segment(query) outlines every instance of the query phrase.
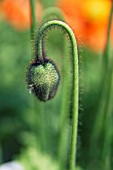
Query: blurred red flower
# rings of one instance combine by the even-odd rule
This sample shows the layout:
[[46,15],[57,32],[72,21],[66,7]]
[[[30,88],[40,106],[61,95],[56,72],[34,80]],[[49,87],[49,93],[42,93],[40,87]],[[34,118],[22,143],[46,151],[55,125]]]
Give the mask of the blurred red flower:
[[[78,42],[81,43],[83,42],[84,43],[94,50],[97,51],[103,50],[105,45],[108,22],[111,6],[111,0],[69,0],[58,0],[57,5],[63,11],[66,21],[70,26],[73,30],[77,37]],[[111,36],[112,44],[113,42],[113,24],[112,22]]]
[[[29,0],[2,0],[0,4],[1,12],[4,18],[5,19],[12,25],[17,29],[20,30],[26,29],[30,27],[30,4]],[[37,3],[35,3],[36,18],[39,19],[40,19],[40,18],[42,14],[42,8],[41,4],[37,1],[34,1]]]

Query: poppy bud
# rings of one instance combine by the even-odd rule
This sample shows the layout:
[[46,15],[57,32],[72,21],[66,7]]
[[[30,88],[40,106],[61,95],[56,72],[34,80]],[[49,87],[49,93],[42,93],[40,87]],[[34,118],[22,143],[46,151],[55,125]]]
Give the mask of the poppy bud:
[[27,80],[29,91],[29,92],[34,94],[38,99],[42,101],[46,101],[54,97],[56,93],[59,83],[60,77],[57,69],[54,63],[53,62],[48,60],[43,60],[45,61],[41,61],[30,64],[30,65],[27,72]]

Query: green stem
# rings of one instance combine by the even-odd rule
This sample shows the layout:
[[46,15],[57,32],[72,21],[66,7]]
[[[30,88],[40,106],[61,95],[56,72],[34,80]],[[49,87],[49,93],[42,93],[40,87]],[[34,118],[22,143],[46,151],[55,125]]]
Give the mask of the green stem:
[[[68,94],[67,89],[69,89],[70,82],[67,83],[68,77],[67,78],[68,73],[67,70],[70,71],[67,68],[67,63],[68,61],[66,59],[67,53],[67,49],[69,52],[69,47],[68,49],[65,45],[65,43],[68,43],[67,40],[65,41],[66,36],[65,38],[64,36],[62,41],[63,47],[61,51],[62,51],[62,55],[66,56],[65,57],[65,60],[63,60],[63,65],[62,70],[63,68],[62,72],[66,74],[66,79],[65,76],[62,76],[62,99],[61,103],[62,109],[61,107],[60,124],[60,132],[58,146],[58,154],[57,158],[59,162],[60,168],[61,170],[64,169],[65,169],[67,157],[67,153],[66,151],[67,145],[68,135],[67,137],[68,131],[67,124],[68,118],[69,106],[68,101],[69,103],[69,92]],[[59,8],[55,7],[50,7],[45,10],[44,11],[43,16],[41,20],[41,24],[39,25],[42,25],[48,21],[53,20],[53,19],[56,20],[64,21],[63,13],[62,12]],[[65,109],[65,114],[64,112]],[[67,116],[66,114],[67,112]]]
[[34,36],[36,28],[36,24],[35,11],[35,0],[30,0],[31,16],[30,14],[31,22],[31,29],[30,27],[31,35],[31,40],[34,40]]
[[37,34],[36,45],[36,56],[37,62],[39,58],[43,59],[43,48],[42,46],[44,35],[46,35],[46,31],[47,32],[53,28],[59,28],[63,30],[68,36],[70,41],[71,47],[72,60],[73,78],[72,90],[73,90],[72,94],[74,94],[71,96],[72,102],[72,109],[71,107],[72,115],[72,125],[71,142],[70,153],[69,166],[69,170],[74,170],[75,168],[76,152],[77,136],[78,118],[78,104],[79,86],[78,68],[78,56],[77,45],[76,40],[74,34],[69,26],[65,23],[61,21],[55,20],[51,21],[49,21],[43,25],[40,29]]
[[[107,38],[105,49],[102,57],[103,59],[104,68],[103,66],[102,69],[102,75],[103,73],[102,78],[101,85],[100,90],[101,88],[100,92],[101,90],[101,96],[102,100],[100,101],[100,105],[99,112],[102,114],[97,114],[97,120],[95,125],[95,129],[98,129],[98,131],[97,133],[99,134],[99,130],[100,128],[99,129],[98,126],[99,126],[100,127],[99,123],[100,125],[100,120],[102,123],[102,118],[104,118],[103,115],[104,113],[102,112],[106,111],[104,109],[105,109],[105,105],[107,105],[106,102],[106,97],[104,96],[108,95],[106,92],[107,87],[106,82],[107,76],[108,76],[106,72],[107,72],[107,67],[108,69],[111,67],[108,67],[109,54],[110,48],[110,33],[112,21],[113,7],[113,0],[112,3],[110,14],[108,27]],[[99,117],[100,115],[100,119]],[[97,125],[97,123],[98,125],[97,127]],[[102,108],[103,107],[103,110]]]
[[[104,138],[102,152],[102,161],[104,166],[103,166],[105,170],[108,169],[106,170],[111,170],[111,166],[110,162],[111,163],[109,158],[112,156],[110,154],[111,152],[112,135],[112,109],[111,111],[112,102],[111,104],[112,98],[112,91],[113,79],[111,75],[112,75],[112,73],[111,71],[109,75],[108,73],[108,77],[111,77],[108,79],[109,89],[109,98],[107,98],[108,102],[108,107],[107,105],[106,113],[104,117],[104,129],[103,127],[104,134]],[[112,71],[112,68],[111,69]]]
[[[43,123],[44,111],[43,112],[44,108],[44,105],[42,108],[38,102],[38,107],[37,105],[37,101],[34,101],[36,108],[36,110],[38,110],[40,115],[38,116],[40,116],[40,120],[41,120],[39,124],[41,131],[40,137],[41,143],[40,141],[41,145],[41,149],[44,151],[46,147],[46,141],[45,143],[46,139],[45,141],[46,137],[45,128],[45,123]],[[31,34],[31,40],[34,41],[35,32],[36,28],[36,24],[35,9],[35,0],[30,0],[30,10],[31,8],[30,12],[31,10],[30,16],[31,22],[31,26],[30,30]],[[38,139],[37,134],[37,113],[35,116],[35,120],[36,124],[35,122],[35,127],[34,131],[37,139]],[[43,134],[42,132],[43,130]]]
[[[107,37],[106,43],[104,51],[102,58],[103,56],[103,62],[105,66],[109,66],[108,65],[109,60],[108,62],[109,58],[110,44],[110,34],[112,22],[113,8],[113,0],[112,1],[111,9],[110,13],[108,25],[107,36]],[[106,69],[106,68],[105,67],[105,69]]]
[[[106,121],[105,119],[108,119],[109,114],[108,112],[109,104],[109,100],[108,100],[110,96],[111,90],[111,75],[112,77],[111,70],[111,63],[109,55],[110,47],[110,34],[112,21],[113,9],[113,0],[112,3],[110,14],[108,26],[107,38],[106,43],[105,49],[102,57],[103,61],[102,66],[102,73],[100,87],[100,98],[99,105],[96,116],[96,119],[94,123],[94,127],[91,138],[91,146],[90,153],[94,153],[96,156],[95,150],[97,153],[97,150],[101,150],[100,156],[102,152],[105,158],[105,151],[102,151],[103,149],[106,148],[106,142],[104,142],[104,148],[98,148],[97,147],[101,136],[103,132],[103,128]],[[105,137],[106,139],[106,135],[105,133]]]
[[70,49],[68,47],[68,43],[66,39],[63,40],[66,40],[62,42],[64,42],[64,53],[65,59],[63,59],[63,63],[62,72],[63,73],[62,78],[62,99],[61,103],[62,101],[61,107],[62,105],[61,109],[60,124],[60,129],[59,142],[58,155],[60,167],[61,170],[64,169],[65,169],[67,158],[68,160],[68,153],[70,148],[68,148],[69,143],[70,145],[70,140],[68,140],[69,138],[68,134],[70,134],[70,129],[69,114],[68,114],[70,110],[69,104],[70,96],[71,95],[69,91],[72,87],[71,86],[71,82],[72,78],[70,74],[71,74],[71,70],[69,70],[70,66],[69,64],[67,67],[67,63],[69,63],[69,58],[68,60],[69,55],[69,51]]

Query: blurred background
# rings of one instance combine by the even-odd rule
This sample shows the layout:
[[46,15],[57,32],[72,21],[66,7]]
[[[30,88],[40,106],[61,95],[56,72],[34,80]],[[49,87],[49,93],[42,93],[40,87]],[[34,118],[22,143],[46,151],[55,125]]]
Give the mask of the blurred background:
[[[41,103],[33,96],[29,92],[27,88],[25,75],[26,73],[27,66],[32,58],[32,43],[30,35],[30,7],[29,0],[0,0],[0,164],[11,161],[15,159],[24,161],[29,154],[31,152],[34,159],[36,157],[40,160],[44,159],[45,160],[50,158],[42,158],[44,152],[55,160],[57,159],[57,148],[60,130],[59,127],[62,90],[62,85],[60,85],[58,93],[54,99],[46,104]],[[87,167],[91,170],[95,160],[97,162],[98,170],[102,164],[96,158],[89,163],[89,147],[91,132],[95,117],[96,108],[99,98],[99,85],[101,76],[100,65],[100,60],[103,53],[106,42],[108,21],[111,5],[111,0],[56,0],[35,0],[37,27],[38,28],[45,9],[51,7],[59,7],[62,11],[65,20],[70,26],[74,32],[77,38],[80,62],[80,99],[79,122],[79,129],[77,161],[77,164],[83,168]],[[60,71],[62,71],[62,62],[64,59],[62,40],[61,35],[58,31],[48,36],[48,42],[46,46],[48,55],[54,59],[58,66]],[[112,24],[110,40],[111,43],[109,56],[112,57],[113,51],[113,21]],[[35,154],[35,149],[32,148],[38,148],[39,153]],[[30,158],[27,158],[27,162]],[[48,162],[52,162],[49,159]]]

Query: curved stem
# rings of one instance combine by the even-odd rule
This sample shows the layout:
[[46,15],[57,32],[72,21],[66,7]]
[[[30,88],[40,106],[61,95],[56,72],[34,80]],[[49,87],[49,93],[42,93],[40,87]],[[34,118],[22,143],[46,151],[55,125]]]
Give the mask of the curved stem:
[[[45,23],[51,20],[57,20],[64,21],[63,13],[62,12],[59,8],[55,7],[50,7],[46,9],[45,8],[43,15],[41,19],[40,27]],[[43,38],[42,47],[42,53],[43,59],[46,58],[46,57],[44,49],[44,40]]]
[[[69,94],[67,91],[68,88],[69,90],[69,86],[70,82],[67,83],[68,77],[68,75],[69,69],[67,73],[67,63],[68,61],[66,60],[69,49],[66,46],[66,44],[68,44],[67,40],[64,38],[66,38],[64,34],[62,38],[62,43],[63,45],[61,50],[63,55],[65,56],[65,60],[63,60],[62,73],[63,71],[66,75],[66,79],[65,76],[62,76],[62,96],[61,107],[60,124],[60,131],[58,143],[58,153],[57,157],[60,167],[61,170],[65,168],[67,159],[67,155],[66,151],[67,146],[67,142],[66,142],[68,138],[67,134],[69,134],[67,126],[68,122],[67,124],[68,118],[68,114],[66,114],[69,110],[69,105],[68,103],[70,95]],[[55,7],[50,7],[45,10],[44,11],[43,15],[41,19],[40,27],[45,23],[51,20],[57,20],[64,21],[63,13],[62,12],[59,8]],[[43,45],[42,49],[43,53],[43,58],[47,56],[46,55],[44,51],[44,39],[43,41]]]
[[[55,20],[56,19],[62,21],[64,21],[64,18],[62,13],[60,9],[56,7],[50,7],[46,9],[45,9],[41,20],[40,27],[45,23],[51,20]],[[44,49],[44,39],[42,39],[42,59],[43,61],[46,57]],[[36,58],[38,58],[38,54],[37,52]]]
[[73,92],[72,93],[73,95],[71,96],[72,102],[71,106],[72,120],[72,125],[71,142],[70,153],[69,166],[69,170],[74,170],[75,168],[76,150],[77,139],[77,135],[78,117],[78,100],[79,90],[78,85],[79,87],[78,69],[78,58],[77,45],[76,40],[74,34],[69,26],[65,23],[61,21],[55,20],[51,20],[53,21],[49,21],[43,25],[40,29],[37,34],[36,43],[36,56],[35,56],[37,61],[41,59],[43,59],[42,53],[42,42],[43,38],[48,31],[52,29],[50,28],[59,28],[65,32],[68,36],[70,41],[71,47],[72,62],[73,76],[73,81],[72,88]]

